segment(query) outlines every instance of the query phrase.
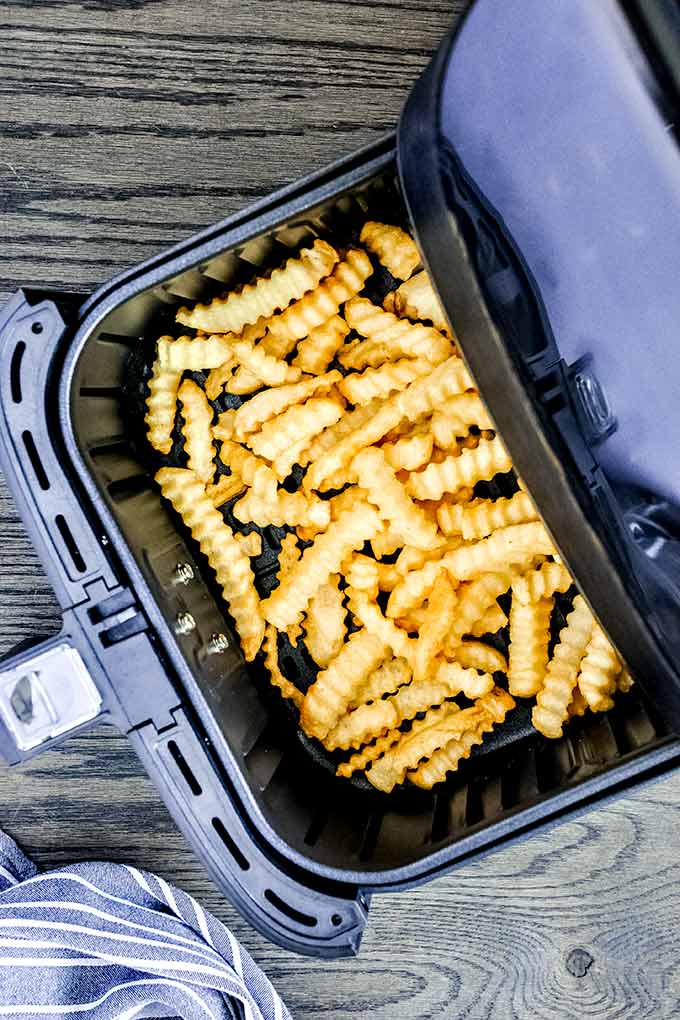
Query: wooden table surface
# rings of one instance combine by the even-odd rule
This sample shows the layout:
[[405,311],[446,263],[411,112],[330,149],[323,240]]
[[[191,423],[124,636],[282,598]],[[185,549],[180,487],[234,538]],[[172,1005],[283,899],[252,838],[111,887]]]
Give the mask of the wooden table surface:
[[[119,271],[323,163],[377,138],[392,128],[409,85],[421,69],[452,18],[449,0],[107,0],[3,0],[0,10],[0,301],[22,283],[86,291]],[[359,959],[326,964],[295,957],[264,942],[217,892],[177,831],[122,736],[104,727],[18,769],[0,769],[0,823],[44,869],[90,858],[107,858],[151,869],[195,895],[233,930],[276,983],[297,1018],[452,1018],[656,1018],[680,1015],[680,779],[671,777],[647,790],[406,894],[376,897]],[[55,631],[58,618],[53,597],[2,483],[0,490],[0,652],[27,635]]]

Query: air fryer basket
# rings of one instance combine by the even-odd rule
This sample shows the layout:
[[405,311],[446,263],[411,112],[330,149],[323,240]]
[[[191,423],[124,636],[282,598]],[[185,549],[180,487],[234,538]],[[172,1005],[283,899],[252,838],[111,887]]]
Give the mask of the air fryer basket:
[[[169,626],[173,628],[207,707],[222,732],[241,775],[268,824],[298,854],[324,867],[351,872],[393,872],[418,862],[472,832],[499,821],[578,781],[592,777],[653,746],[664,735],[636,692],[607,715],[574,720],[564,740],[548,743],[532,732],[524,706],[444,787],[431,794],[403,790],[388,799],[361,785],[333,778],[332,761],[314,744],[304,742],[277,691],[270,690],[260,667],[246,668],[210,577],[175,515],[162,503],[151,476],[158,465],[143,439],[144,380],[158,335],[178,331],[173,319],[178,304],[206,299],[282,261],[289,253],[318,235],[342,244],[354,239],[366,215],[395,222],[405,219],[393,163],[389,160],[378,173],[325,199],[289,220],[277,223],[231,250],[222,250],[120,304],[90,334],[77,362],[70,399],[73,429],[81,454]],[[282,530],[269,528],[263,531],[264,553],[254,565],[261,593],[270,589]],[[311,663],[302,652],[283,648],[283,668],[304,685],[311,681]],[[369,283],[380,299],[390,282],[378,271]],[[227,634],[229,648],[216,653],[216,635]],[[193,579],[181,582],[187,564]]]

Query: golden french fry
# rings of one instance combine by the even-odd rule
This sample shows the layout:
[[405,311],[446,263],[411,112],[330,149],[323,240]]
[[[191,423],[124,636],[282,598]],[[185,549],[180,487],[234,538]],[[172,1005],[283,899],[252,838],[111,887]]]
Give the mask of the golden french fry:
[[243,492],[246,488],[246,484],[238,474],[232,473],[233,474],[221,476],[216,483],[206,486],[206,493],[215,507],[219,507],[223,505],[231,499]]
[[627,693],[632,687],[634,683],[634,678],[626,666],[621,671],[617,679],[617,690],[623,693]]
[[[224,388],[226,393],[233,395],[243,396],[253,394],[262,389],[264,384],[262,379],[246,368],[242,364],[234,370]],[[266,353],[264,346],[260,345],[259,350]],[[280,362],[276,362],[280,367]]]
[[395,586],[391,593],[387,603],[386,614],[389,618],[396,619],[401,617],[412,610],[419,607],[429,595],[440,572],[445,569],[443,559],[426,562],[420,569],[409,572],[400,583]]
[[528,564],[535,556],[552,554],[554,550],[551,539],[540,521],[499,529],[486,538],[451,551],[443,558],[445,567],[453,577],[462,580],[471,579],[483,573],[506,568],[511,565],[521,568],[522,564]]
[[496,688],[475,703],[484,709],[484,717],[473,729],[466,730],[458,737],[433,752],[431,756],[414,770],[407,772],[407,778],[413,783],[424,789],[431,789],[436,784],[445,780],[448,773],[456,770],[461,760],[468,758],[473,747],[481,743],[485,734],[504,721],[506,715],[514,706],[514,700],[502,689]]
[[303,249],[297,259],[289,259],[284,266],[273,271],[269,277],[264,276],[236,291],[215,299],[206,304],[198,304],[191,310],[182,307],[177,314],[177,321],[184,325],[215,333],[241,332],[244,326],[261,318],[268,318],[276,311],[284,308],[314,288],[332,269],[338,260],[338,252],[323,240],[317,239],[312,248]]
[[325,372],[328,366],[343,345],[350,328],[346,321],[339,315],[334,315],[329,320],[310,332],[307,338],[300,341],[293,364],[303,372],[309,373],[318,376]]
[[345,622],[346,612],[343,603],[343,592],[339,589],[340,574],[332,574],[326,583],[320,586],[309,602],[305,625],[307,650],[318,666],[326,668],[339,653],[343,645],[347,630]]
[[508,673],[508,664],[504,655],[495,648],[480,641],[467,639],[456,647],[453,658],[456,663],[468,669],[475,669],[483,673],[492,674],[496,672]]
[[594,628],[583,659],[577,683],[579,688],[589,707],[594,711],[606,711],[614,706],[613,696],[617,686],[617,679],[622,669],[622,662],[603,630],[596,624]]
[[262,345],[257,346],[245,339],[237,339],[232,342],[231,347],[234,355],[242,365],[265,384],[274,387],[288,383],[294,383],[300,380],[301,373],[299,368],[295,368],[286,362],[268,354]]
[[345,305],[345,317],[349,325],[367,339],[356,345],[348,346],[340,353],[339,360],[346,369],[358,370],[376,367],[397,357],[409,357],[428,361],[435,365],[441,363],[452,355],[453,347],[449,339],[432,327],[411,323],[392,314],[362,297],[354,297]]
[[230,381],[236,364],[235,359],[229,358],[221,365],[215,368],[211,369],[206,379],[205,386],[206,395],[210,401],[216,400]]
[[393,694],[402,686],[408,683],[412,678],[412,672],[407,660],[401,656],[387,659],[370,674],[361,686],[357,690],[348,707],[350,710],[370,702],[379,700],[385,695]]
[[460,358],[453,357],[432,370],[431,374],[410,384],[405,390],[394,395],[380,405],[368,420],[342,438],[328,450],[324,452],[311,464],[304,481],[305,488],[310,489],[318,488],[325,478],[346,467],[358,452],[376,442],[405,419],[411,421],[425,416],[450,396],[468,388],[470,383],[469,376]]
[[233,440],[223,439],[220,451],[220,459],[224,465],[228,467],[232,473],[242,479],[246,485],[252,485],[257,470],[267,466],[265,461]]
[[[233,414],[233,432],[235,437],[242,441],[251,433],[256,431],[265,423],[285,411],[290,407],[307,399],[315,393],[330,390],[332,386],[340,381],[342,377],[338,371],[332,371],[325,375],[278,387],[272,390],[266,390],[243,404]],[[221,414],[220,422],[226,416]]]
[[420,606],[410,610],[395,620],[396,625],[411,635],[417,636],[427,616],[427,600]]
[[377,400],[370,404],[350,411],[346,411],[337,423],[328,427],[319,435],[313,438],[310,443],[300,456],[299,463],[303,467],[319,458],[323,454],[334,447],[342,439],[371,419],[381,405],[381,401]]
[[399,227],[375,221],[367,221],[363,226],[360,236],[360,242],[376,255],[379,260],[395,278],[404,280],[408,279],[420,264],[420,256],[417,246],[411,237]]
[[554,739],[562,736],[563,724],[568,714],[568,707],[572,699],[582,660],[591,637],[594,625],[594,620],[583,598],[579,595],[574,600],[574,608],[567,618],[567,626],[560,631],[559,641],[548,664],[543,686],[537,697],[537,701],[532,713],[532,721],[535,728],[545,736]]
[[[153,365],[151,378],[148,383],[149,394],[146,402],[147,412],[145,417],[148,439],[152,447],[167,455],[172,449],[172,432],[175,420],[178,393],[182,372],[162,368],[158,358]],[[173,337],[166,337],[161,339],[173,342]]]
[[332,497],[328,500],[331,511],[331,519],[336,521],[343,512],[354,508],[358,502],[367,502],[367,493],[357,485],[348,485],[343,491]]
[[224,440],[231,440],[234,436],[234,431],[235,417],[237,412],[235,408],[231,408],[226,411],[219,414],[217,422],[213,427],[213,435],[215,439]]
[[301,725],[304,732],[323,741],[345,712],[357,689],[388,654],[388,649],[375,637],[363,629],[351,634],[338,654],[318,676],[307,692],[301,711]]
[[406,658],[409,663],[413,663],[414,649],[414,643],[405,632],[396,626],[393,620],[386,618],[375,600],[365,592],[348,587],[348,607],[358,621],[363,625],[367,632],[372,634],[391,650],[394,656]]
[[339,400],[329,397],[312,397],[303,403],[294,405],[264,424],[259,432],[250,434],[246,440],[256,454],[271,461],[274,472],[280,480],[287,477],[304,445],[308,444],[312,437],[322,431],[326,427],[335,423],[343,415],[344,407]]
[[496,599],[510,588],[512,575],[506,571],[484,573],[466,585],[460,587],[455,613],[447,631],[445,645],[446,655],[454,655],[456,646],[462,642],[463,635],[471,633],[473,627],[487,611],[496,604]]
[[374,601],[377,599],[379,590],[379,567],[377,561],[371,557],[360,553],[353,553],[343,566],[344,573],[348,587],[366,594],[368,598]]
[[216,574],[240,638],[244,655],[247,661],[253,661],[263,640],[265,624],[249,560],[237,542],[232,531],[212,504],[201,481],[189,469],[163,468],[155,475],[163,495],[180,515]]
[[475,392],[458,394],[448,402],[445,407],[436,409],[432,415],[431,426],[436,445],[443,449],[453,449],[456,445],[458,440],[467,434],[471,426],[477,426],[480,430],[493,429],[493,424],[479,395]]
[[432,463],[423,470],[410,474],[407,489],[414,498],[439,500],[445,492],[454,492],[461,487],[474,485],[477,481],[491,479],[497,474],[510,470],[512,463],[500,439],[497,437],[492,440],[480,440],[476,449],[463,449],[458,456],[448,456],[440,464]]
[[348,778],[356,771],[364,771],[369,763],[377,759],[403,736],[400,730],[395,729],[380,737],[368,744],[360,751],[351,756],[349,760],[340,764],[336,771],[336,775]]
[[570,719],[576,716],[583,716],[589,708],[588,703],[578,687],[574,688],[572,700],[568,707],[568,718]]
[[526,604],[513,597],[510,613],[510,636],[508,680],[510,693],[520,697],[529,697],[537,694],[543,687],[548,661],[548,649],[550,637],[550,623],[554,601],[552,597],[547,597]]
[[387,296],[392,298],[390,304],[394,307],[389,307],[384,303],[386,310],[393,311],[399,316],[419,320],[429,320],[439,330],[451,333],[451,328],[447,320],[442,306],[435,292],[427,272],[423,270],[404,282],[393,292]]
[[286,343],[293,343],[309,335],[311,331],[321,326],[333,316],[337,314],[341,305],[360,291],[368,277],[372,274],[373,270],[370,260],[364,251],[357,249],[351,249],[335,269],[320,285],[290,306],[282,313],[269,320],[268,326],[271,333]]
[[298,709],[302,707],[304,695],[297,687],[282,674],[279,664],[278,649],[278,637],[276,629],[269,624],[265,630],[265,634],[263,642],[263,648],[265,653],[264,664],[269,672],[271,684],[279,689],[284,698],[293,702]]
[[371,545],[374,555],[378,558],[391,555],[403,546],[404,541],[401,535],[384,526],[371,540]]
[[479,667],[464,667],[459,661],[438,660],[435,676],[438,683],[444,685],[451,692],[450,696],[461,694],[471,700],[475,700],[490,692],[495,685],[490,671],[478,671]]
[[374,509],[367,504],[359,502],[354,508],[343,513],[304,552],[301,558],[281,584],[263,604],[264,617],[280,629],[299,621],[310,600],[320,585],[328,581],[331,574],[338,573],[342,563],[351,552],[361,548],[380,528],[380,518]]
[[429,597],[426,614],[413,650],[413,675],[416,682],[423,681],[430,672],[435,658],[441,650],[444,640],[451,625],[451,621],[458,599],[453,586],[445,571],[438,575]]
[[[265,527],[270,524],[277,526],[311,525],[319,529],[325,529],[330,522],[330,509],[327,502],[314,496],[308,497],[301,491],[293,493],[278,488],[276,476],[270,468],[264,465],[257,468],[254,474],[251,487],[246,493],[233,507],[234,517],[243,523],[253,522],[259,527]],[[289,622],[299,622],[297,619]]]
[[378,368],[369,368],[361,373],[353,373],[344,377],[338,388],[350,403],[356,406],[364,405],[378,398],[382,399],[394,392],[405,389],[411,382],[428,374],[432,369],[429,361],[405,358],[396,361],[386,362]]
[[256,558],[262,555],[262,537],[257,531],[252,531],[247,533],[235,533],[235,539],[240,545],[245,554],[250,558]]
[[394,471],[387,462],[381,449],[373,447],[363,450],[351,461],[350,472],[358,481],[361,487],[367,491],[369,501],[378,507],[383,520],[388,523],[392,531],[401,533],[414,546],[425,549],[435,548],[441,544],[437,534],[437,528],[421,509],[414,504],[397,478]]
[[303,636],[303,628],[302,624],[293,624],[286,628],[285,632],[291,644],[296,647],[300,638]]
[[461,508],[461,531],[463,538],[467,541],[483,538],[499,528],[538,520],[539,516],[527,492],[519,491],[510,498],[476,501],[474,506]]
[[536,569],[532,569],[513,581],[513,596],[521,602],[528,603],[552,596],[557,592],[566,592],[574,582],[571,576],[563,565],[556,562],[549,561],[542,564]]
[[380,591],[391,592],[402,579],[402,575],[396,570],[396,565],[376,561],[378,572],[378,586]]
[[409,472],[414,471],[428,463],[431,457],[433,448],[433,438],[430,432],[422,432],[404,436],[394,442],[384,444],[381,448],[388,463],[395,471],[404,470]]
[[278,560],[279,565],[277,575],[279,582],[289,573],[292,568],[299,560],[302,554],[301,550],[298,545],[295,533],[289,532],[282,537]]
[[440,531],[447,537],[459,535],[461,530],[460,509],[464,504],[469,504],[473,499],[473,489],[469,487],[463,487],[453,494],[446,493],[438,504],[435,514]]
[[507,626],[509,622],[508,618],[500,606],[496,604],[490,607],[471,628],[469,632],[473,637],[480,637],[490,634],[494,634],[503,628]]
[[253,343],[264,335],[266,328],[266,321],[260,320],[253,325],[247,327],[239,337],[232,333],[218,334],[197,337],[183,336],[174,340],[168,336],[158,340],[158,359],[162,367],[174,371],[192,370],[196,371],[216,368],[233,358],[232,345],[237,339]]
[[208,482],[213,478],[215,471],[214,459],[215,449],[213,442],[212,425],[213,411],[202,389],[192,379],[186,379],[179,388],[178,395],[184,420],[185,451],[188,459],[188,466],[202,482]]

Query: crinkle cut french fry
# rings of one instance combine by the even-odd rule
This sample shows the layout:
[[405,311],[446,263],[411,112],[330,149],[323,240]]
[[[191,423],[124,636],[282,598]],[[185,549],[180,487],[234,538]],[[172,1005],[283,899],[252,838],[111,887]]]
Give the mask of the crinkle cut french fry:
[[467,434],[471,426],[477,426],[480,430],[493,429],[493,424],[479,395],[475,392],[460,394],[452,398],[445,407],[436,409],[432,415],[431,424],[433,434],[436,445],[443,449],[451,449],[455,447],[457,440],[461,438]]
[[385,617],[376,601],[364,592],[348,587],[348,605],[351,612],[367,631],[375,636],[390,649],[395,656],[406,658],[408,662],[413,662],[414,648],[414,643],[405,632],[396,626],[394,621]]
[[218,415],[217,423],[213,427],[213,438],[221,440],[232,440],[234,436],[234,425],[236,413],[236,409],[231,408],[226,411]]
[[513,465],[500,439],[497,437],[491,440],[480,440],[476,449],[463,449],[458,456],[448,456],[440,463],[431,463],[424,470],[410,474],[407,488],[412,496],[419,499],[430,499],[439,500],[445,492],[454,492],[461,487],[474,485],[478,481],[491,479],[497,474],[509,471]]
[[432,370],[431,374],[410,384],[406,390],[396,394],[380,405],[372,416],[354,431],[345,436],[310,465],[303,483],[307,489],[316,489],[325,478],[346,467],[357,453],[381,439],[404,420],[414,421],[431,413],[434,407],[447,400],[449,396],[467,389],[470,384],[469,376],[460,358],[454,356]]
[[319,435],[314,437],[302,453],[299,460],[300,465],[304,467],[308,464],[317,460],[321,455],[330,450],[346,436],[353,432],[370,420],[384,402],[377,400],[368,405],[356,408],[351,411],[346,411],[337,423],[328,427]]
[[596,624],[582,661],[578,681],[578,686],[588,705],[594,711],[606,711],[613,707],[613,694],[616,689],[618,677],[622,669],[622,662],[614,648],[601,627]]
[[539,516],[527,492],[519,491],[511,497],[492,500],[481,500],[471,507],[464,507],[461,514],[461,532],[464,539],[470,541],[486,537],[495,530],[515,524],[525,523],[538,520]]
[[[307,399],[317,392],[328,390],[342,379],[342,375],[335,370],[324,375],[264,391],[241,405],[233,415],[233,431],[236,438],[242,441],[251,433],[256,431],[266,422],[282,413],[290,407]],[[221,414],[220,421],[225,417]]]
[[252,531],[247,533],[235,533],[235,538],[243,550],[249,558],[256,558],[262,555],[262,537],[257,531]]
[[538,694],[543,685],[547,666],[551,616],[554,603],[552,596],[525,604],[513,598],[510,613],[510,635],[508,681],[510,693],[520,697],[528,697]]
[[468,584],[460,588],[455,615],[450,623],[445,644],[447,654],[454,654],[455,647],[462,641],[464,634],[472,633],[472,628],[488,610],[496,604],[496,599],[508,590],[511,584],[512,578],[510,572],[492,572],[483,574]]
[[344,565],[344,574],[349,588],[365,593],[367,597],[373,601],[377,600],[379,589],[379,565],[375,559],[360,553],[354,553]]
[[242,365],[266,384],[274,387],[288,383],[294,383],[300,380],[301,373],[299,368],[295,368],[286,362],[268,354],[262,345],[257,346],[244,339],[233,340],[231,345],[233,353]]
[[310,332],[310,334],[297,345],[297,352],[293,364],[304,372],[319,376],[324,372],[343,345],[350,328],[346,321],[340,315],[334,315],[329,320]]
[[402,575],[397,571],[395,565],[386,563],[377,562],[378,572],[378,586],[380,591],[391,592],[402,579]]
[[627,693],[632,687],[634,683],[634,678],[626,666],[621,671],[617,679],[617,689],[623,693]]
[[407,772],[407,778],[416,785],[424,789],[431,789],[436,784],[445,780],[448,773],[456,770],[461,760],[469,757],[472,748],[482,742],[484,735],[492,730],[493,726],[503,722],[508,711],[514,707],[514,700],[504,691],[497,688],[476,703],[483,706],[485,710],[484,718],[474,729],[466,730],[456,739],[450,741],[436,751],[413,771]]
[[215,368],[211,369],[206,379],[205,386],[206,397],[212,401],[217,400],[225,387],[231,379],[235,365],[235,359],[229,358],[221,365]]
[[206,304],[198,304],[191,310],[182,307],[177,314],[177,321],[185,325],[215,333],[241,332],[244,326],[262,317],[267,319],[276,311],[287,307],[291,302],[299,299],[307,292],[314,289],[331,270],[338,260],[338,253],[326,242],[317,238],[312,248],[303,249],[298,258],[288,260],[284,266],[246,286],[223,297],[219,297]]
[[232,473],[240,477],[248,485],[252,485],[256,472],[260,469],[267,466],[264,461],[253,453],[234,441],[224,439],[220,449],[220,459],[225,466],[229,467]]
[[208,482],[213,478],[215,471],[214,459],[215,455],[212,428],[213,411],[202,389],[192,379],[185,379],[180,386],[178,394],[184,421],[184,430],[185,450],[188,460],[188,466],[202,482]]
[[[149,394],[146,401],[147,413],[145,417],[148,439],[152,447],[162,453],[168,454],[172,448],[172,431],[174,426],[177,403],[177,397],[182,375],[181,371],[175,371],[162,368],[158,358],[153,365],[151,377],[148,383]],[[161,339],[173,342],[173,337],[165,337]]]
[[469,634],[475,637],[480,637],[490,634],[494,634],[508,625],[509,621],[506,615],[499,605],[496,604],[490,607],[470,629]]
[[330,522],[330,509],[327,502],[314,496],[308,497],[301,491],[293,493],[278,488],[276,476],[268,466],[261,466],[255,472],[251,487],[246,493],[233,507],[234,517],[243,523],[253,523],[260,527],[289,525],[313,526],[323,530]]
[[318,676],[307,692],[301,711],[301,727],[307,735],[323,740],[345,712],[355,693],[370,674],[388,654],[386,646],[366,630],[360,630],[350,635],[337,656]]
[[582,660],[593,631],[594,620],[583,598],[579,595],[574,600],[573,610],[566,618],[567,625],[560,633],[559,639],[547,668],[543,686],[537,697],[537,702],[532,713],[532,721],[535,728],[545,736],[554,739],[562,736],[563,726],[568,714],[568,707],[572,698]]
[[451,329],[446,318],[443,308],[435,292],[427,272],[423,270],[404,282],[390,295],[392,299],[390,308],[384,303],[386,310],[392,311],[401,317],[407,317],[411,319],[431,321],[436,328],[442,331],[450,333]]
[[191,532],[216,574],[240,638],[244,655],[247,661],[253,661],[262,642],[265,625],[250,563],[219,511],[212,505],[200,480],[189,469],[163,468],[155,475],[162,494],[173,506]]
[[387,462],[381,449],[373,447],[363,450],[351,461],[350,474],[357,478],[359,485],[367,491],[369,501],[378,507],[382,518],[387,522],[392,530],[400,533],[414,546],[426,549],[436,548],[440,543],[436,526],[416,504],[410,499],[401,483],[397,480],[394,471]]
[[384,526],[371,540],[371,545],[374,555],[378,558],[391,555],[403,546],[404,541],[401,535]]
[[465,668],[472,669],[491,674],[499,672],[507,673],[508,664],[504,655],[495,648],[478,640],[464,640],[455,650],[453,657],[454,661]]
[[359,707],[342,718],[338,717],[332,736],[326,734],[328,749],[358,747],[366,741],[398,726],[402,723],[458,694],[467,684],[472,690],[480,687],[480,678],[476,670],[466,670],[452,663],[446,663],[447,668],[436,675],[420,682],[415,682],[399,687],[394,695]]
[[568,718],[570,719],[576,716],[583,716],[589,708],[588,703],[578,687],[574,688],[572,700],[568,707]]
[[396,471],[402,470],[413,471],[428,463],[431,457],[433,448],[433,438],[430,432],[422,432],[405,436],[393,442],[383,444],[381,448],[389,464]]
[[396,279],[407,280],[420,264],[420,255],[414,240],[400,227],[375,221],[367,221],[363,226],[360,236],[360,242],[376,255],[379,260]]
[[407,660],[403,657],[395,657],[386,660],[375,669],[356,692],[347,708],[353,709],[372,701],[379,700],[384,696],[395,693],[400,687],[408,683],[412,678],[411,668]]
[[364,771],[369,763],[377,759],[403,736],[399,729],[395,729],[378,738],[365,746],[362,750],[352,755],[347,762],[340,763],[336,771],[336,775],[348,778],[356,771]]
[[265,628],[263,647],[265,653],[264,664],[269,672],[272,685],[280,690],[282,695],[287,700],[291,700],[299,710],[304,700],[304,694],[290,681],[282,674],[279,663],[278,650],[278,635],[276,629],[270,625]]
[[444,660],[439,659],[435,674],[437,682],[445,686],[451,692],[449,696],[454,696],[460,693],[471,700],[475,700],[490,692],[495,687],[491,672],[485,671],[479,672],[479,667],[465,667],[459,662]]
[[386,609],[386,614],[389,618],[396,619],[413,609],[419,607],[429,595],[440,572],[445,569],[443,559],[426,562],[421,568],[410,572],[404,578],[391,592]]
[[415,324],[399,318],[363,297],[356,297],[347,302],[345,309],[345,317],[349,325],[367,339],[356,345],[349,346],[338,356],[343,368],[357,370],[375,368],[384,363],[399,357],[408,357],[427,360],[433,364],[439,364],[452,355],[453,347],[450,340],[434,328],[421,324]]
[[483,573],[506,568],[510,565],[520,567],[524,564],[528,564],[536,556],[554,554],[552,542],[542,523],[532,522],[527,524],[513,525],[496,531],[486,538],[447,553],[443,560],[445,567],[453,577],[462,580],[471,579]]
[[302,554],[301,550],[298,545],[296,536],[292,531],[282,537],[278,560],[278,567],[277,576],[280,584],[283,577],[288,574],[292,568],[299,560]]
[[443,535],[450,537],[461,534],[462,524],[462,511],[463,505],[470,502],[473,497],[473,488],[466,487],[458,490],[455,494],[448,494],[440,501],[436,511],[436,517],[438,526]]
[[239,337],[232,333],[220,334],[199,337],[183,336],[174,340],[168,337],[160,339],[158,343],[158,358],[161,366],[169,370],[182,371],[187,370],[198,371],[216,368],[233,358],[232,344],[237,340],[253,343],[264,335],[267,323],[261,319],[253,325],[247,327]]
[[329,397],[312,397],[303,403],[294,405],[264,424],[260,431],[247,437],[247,441],[256,454],[273,462],[273,468],[279,479],[286,478],[296,460],[296,451],[300,450],[300,443],[307,443],[324,428],[335,423],[342,416],[344,408],[339,400]]
[[385,398],[394,392],[405,389],[411,382],[428,374],[431,370],[430,362],[418,359],[404,358],[396,361],[386,362],[378,368],[369,368],[361,373],[351,373],[344,377],[338,388],[343,395],[352,405],[359,406],[367,404],[373,400]]
[[413,650],[413,666],[414,680],[418,682],[423,681],[429,673],[435,658],[439,653],[451,624],[451,620],[458,600],[455,590],[446,572],[442,571],[438,576],[429,597],[426,614]]
[[247,485],[238,474],[232,473],[233,474],[221,476],[216,483],[206,486],[206,493],[215,507],[220,507],[230,500],[244,491]]
[[342,563],[351,552],[361,548],[379,529],[382,524],[376,511],[366,503],[357,503],[353,509],[346,511],[328,525],[328,529],[314,541],[288,575],[263,604],[264,617],[280,629],[299,621],[311,598],[320,585],[326,582],[331,574],[338,573]]
[[345,622],[346,613],[343,602],[343,592],[339,589],[340,574],[332,574],[327,582],[319,588],[310,601],[307,611],[305,625],[307,650],[316,664],[325,669],[339,653],[343,645],[347,630]]
[[521,602],[526,603],[549,597],[558,592],[564,593],[572,586],[573,580],[566,568],[561,564],[549,560],[536,569],[532,569],[513,581],[513,597]]
[[274,336],[291,343],[308,336],[311,331],[321,326],[333,316],[337,314],[341,305],[360,291],[368,277],[372,274],[373,270],[369,257],[361,249],[351,249],[333,271],[320,285],[290,306],[283,312],[269,320],[269,330]]

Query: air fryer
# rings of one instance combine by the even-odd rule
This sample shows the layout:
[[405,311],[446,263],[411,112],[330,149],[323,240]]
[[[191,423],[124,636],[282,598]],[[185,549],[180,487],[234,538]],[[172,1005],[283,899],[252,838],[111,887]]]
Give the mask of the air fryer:
[[[660,370],[680,301],[670,270],[680,266],[680,218],[667,215],[680,204],[680,156],[673,131],[678,107],[672,33],[657,33],[671,6],[576,2],[478,0],[445,43],[409,99],[398,135],[302,181],[111,281],[91,297],[21,290],[0,313],[0,434],[3,469],[63,608],[63,632],[4,661],[0,675],[0,747],[9,762],[22,760],[99,721],[111,721],[127,734],[172,814],[226,895],[266,936],[290,949],[320,957],[357,952],[372,892],[405,888],[669,770],[680,754],[676,737],[680,613],[677,606],[678,493],[667,426],[678,375]],[[410,222],[467,360],[513,457],[580,587],[640,681],[608,714],[573,720],[562,740],[547,742],[532,730],[523,708],[442,787],[387,796],[335,777],[329,763],[305,741],[257,665],[247,668],[208,569],[156,489],[139,413],[153,339],[172,328],[178,305],[207,298],[278,263],[312,237],[352,238],[366,215]],[[625,187],[608,196],[613,175],[587,175],[582,165],[585,143],[606,146],[616,125],[650,172],[625,181],[654,185],[646,211],[664,204],[644,251],[656,259],[645,272],[644,314],[657,299],[659,331],[635,347],[637,303],[627,274],[641,268],[623,244],[632,237]],[[622,351],[635,365],[637,384],[658,395],[654,406],[640,406],[609,370]],[[266,528],[255,575],[263,592],[270,583],[280,534]],[[613,339],[602,308],[584,333],[583,316],[597,307],[603,299],[629,295]],[[569,99],[558,87],[568,72],[587,94]],[[588,98],[594,88],[607,117],[588,121]],[[292,651],[285,667],[304,680],[305,662]],[[549,189],[568,189],[573,186],[556,215]],[[625,275],[611,295],[602,287],[610,272]],[[520,30],[529,16],[534,27],[528,52]],[[581,265],[591,242],[598,273]],[[560,170],[552,184],[548,164]]]

